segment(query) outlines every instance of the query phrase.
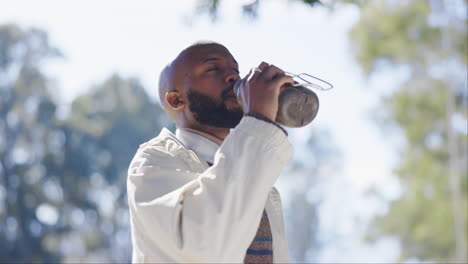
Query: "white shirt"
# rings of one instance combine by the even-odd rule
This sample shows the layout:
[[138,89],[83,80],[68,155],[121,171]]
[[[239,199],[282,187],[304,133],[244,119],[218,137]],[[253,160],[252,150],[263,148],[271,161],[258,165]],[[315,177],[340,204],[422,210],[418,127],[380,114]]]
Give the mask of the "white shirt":
[[176,137],[189,149],[193,151],[202,159],[210,163],[210,164],[214,164],[214,159],[215,153],[219,148],[222,142],[217,143],[209,139],[198,134],[182,128],[176,130]]
[[[287,161],[292,157],[292,147],[283,131],[271,124],[252,117],[244,117],[236,128],[232,130],[220,146],[204,137],[185,130],[178,130],[175,135],[166,129],[162,130],[159,136],[141,145],[130,165],[128,173],[127,186],[133,247],[133,262],[157,263],[219,263],[223,262],[242,263],[247,249],[255,236],[264,208],[268,213],[273,240],[273,259],[275,263],[289,262],[280,196],[273,185]],[[206,162],[214,163],[210,168]]]

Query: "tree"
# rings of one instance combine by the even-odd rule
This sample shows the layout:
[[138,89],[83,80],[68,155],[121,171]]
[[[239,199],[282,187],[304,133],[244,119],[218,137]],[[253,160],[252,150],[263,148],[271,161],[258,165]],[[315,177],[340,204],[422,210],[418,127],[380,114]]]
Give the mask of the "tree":
[[[195,14],[209,14],[213,22],[218,19],[218,13],[219,7],[223,2],[220,0],[199,0],[195,10]],[[334,9],[338,4],[345,3],[349,3],[359,5],[359,6],[364,4],[366,0],[327,0],[323,1],[319,0],[287,0],[290,2],[300,2],[309,7],[314,7],[319,6],[324,7],[330,9]],[[256,19],[258,16],[258,11],[260,7],[262,0],[252,0],[251,2],[241,5],[242,14],[250,19]]]
[[[92,204],[96,213],[93,222],[84,223],[76,229],[85,237],[85,252],[72,256],[66,256],[69,262],[85,261],[129,262],[131,255],[131,244],[126,193],[126,182],[128,166],[139,145],[156,136],[158,131],[164,126],[173,127],[158,104],[152,101],[138,80],[133,78],[129,79],[124,79],[114,74],[102,83],[94,87],[91,92],[75,99],[72,104],[71,114],[65,122],[67,129],[67,138],[71,138],[66,145],[65,158],[68,162],[63,171],[71,178],[82,178],[81,189],[72,200],[88,197],[88,203]],[[85,226],[94,226],[91,230]]]
[[[393,93],[383,99],[379,118],[386,128],[399,127],[406,140],[406,145],[400,154],[400,162],[394,173],[399,177],[402,188],[401,198],[391,202],[389,210],[386,214],[377,218],[371,236],[375,238],[381,235],[392,235],[399,238],[402,245],[401,260],[412,258],[438,262],[466,262],[467,210],[467,139],[466,124],[468,116],[467,109],[468,93],[466,89],[467,40],[466,17],[458,16],[456,12],[445,12],[441,14],[426,1],[374,1],[368,6],[363,8],[360,20],[354,27],[350,34],[354,47],[356,57],[366,74],[371,75],[382,69],[404,67],[408,72],[410,77]],[[449,147],[452,138],[459,148],[454,156],[453,148]],[[457,159],[457,170],[451,170],[454,159]],[[466,8],[466,3],[458,1],[458,6]],[[454,178],[459,180],[458,184],[450,184]],[[454,121],[458,120],[458,129]],[[449,98],[454,98],[453,104]],[[449,110],[451,104],[454,108]]]
[[116,74],[97,86],[89,93],[74,100],[71,107],[71,114],[63,120],[56,117],[56,104],[51,95],[48,78],[40,70],[43,63],[54,57],[60,56],[60,52],[51,46],[46,33],[37,29],[24,30],[14,25],[0,26],[0,209],[0,262],[130,262],[131,246],[126,195],[126,171],[138,145],[154,137],[163,125],[170,126],[159,105],[152,101],[137,79],[123,79]]
[[55,180],[48,181],[46,187],[50,190],[55,190],[53,194],[37,186],[37,182],[46,182],[45,177],[49,172],[47,167],[43,166],[43,162],[61,147],[51,142],[60,129],[54,125],[55,106],[47,89],[48,81],[39,69],[44,60],[61,55],[58,51],[50,45],[46,33],[37,29],[32,29],[25,31],[14,25],[0,26],[0,171],[1,179],[0,192],[1,204],[0,209],[1,229],[6,231],[0,234],[1,247],[0,254],[2,261],[10,262],[15,261],[57,261],[56,256],[45,247],[41,233],[49,231],[60,232],[64,229],[50,225],[57,220],[57,212],[56,207],[61,205]]

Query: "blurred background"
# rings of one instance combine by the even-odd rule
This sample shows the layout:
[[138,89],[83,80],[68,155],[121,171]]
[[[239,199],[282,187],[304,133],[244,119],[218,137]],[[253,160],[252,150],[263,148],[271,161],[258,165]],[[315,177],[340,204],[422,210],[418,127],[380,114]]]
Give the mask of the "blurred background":
[[126,192],[126,169],[139,145],[157,135],[162,127],[175,128],[159,106],[157,95],[158,74],[182,49],[196,41],[209,39],[225,44],[239,63],[242,76],[262,61],[274,64],[287,71],[297,73],[306,72],[331,82],[336,88],[326,92],[317,91],[321,105],[317,118],[307,127],[288,130],[295,149],[294,157],[276,184],[282,194],[290,254],[293,262],[320,263],[442,263],[467,263],[467,139],[468,135],[467,38],[467,0],[260,0],[100,1],[17,0],[0,3],[0,262],[131,262],[131,243]]

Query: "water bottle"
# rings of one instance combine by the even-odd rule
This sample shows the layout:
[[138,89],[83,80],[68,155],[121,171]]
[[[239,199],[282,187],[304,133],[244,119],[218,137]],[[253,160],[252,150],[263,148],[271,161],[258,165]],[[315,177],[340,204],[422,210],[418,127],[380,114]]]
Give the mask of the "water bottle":
[[[286,84],[281,87],[279,98],[278,112],[276,117],[275,122],[284,126],[294,128],[305,126],[314,120],[318,112],[319,106],[319,101],[317,95],[311,90],[303,86],[299,86],[288,84]],[[243,106],[240,86],[243,80],[238,80],[234,85],[234,92],[240,105]]]

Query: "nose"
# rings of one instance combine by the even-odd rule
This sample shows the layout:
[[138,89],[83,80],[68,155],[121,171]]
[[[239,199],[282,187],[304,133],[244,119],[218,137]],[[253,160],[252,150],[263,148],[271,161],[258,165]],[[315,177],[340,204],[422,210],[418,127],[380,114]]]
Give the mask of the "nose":
[[240,78],[239,74],[235,73],[234,73],[227,75],[225,81],[227,82],[225,83],[232,84],[236,82],[236,81],[240,79]]

